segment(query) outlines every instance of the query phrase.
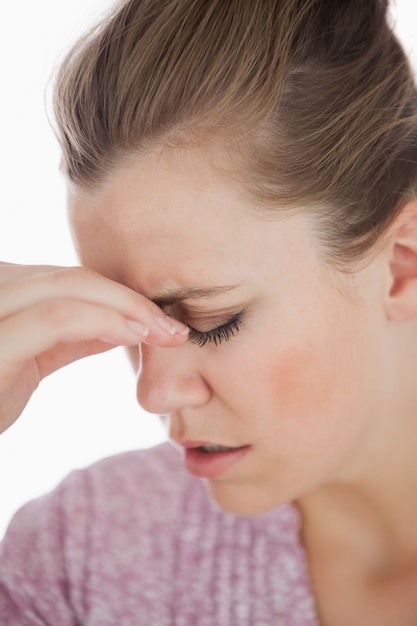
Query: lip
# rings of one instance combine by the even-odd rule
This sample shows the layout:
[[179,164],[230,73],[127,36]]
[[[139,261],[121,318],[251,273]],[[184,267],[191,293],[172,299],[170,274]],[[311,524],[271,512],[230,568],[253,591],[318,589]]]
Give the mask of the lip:
[[184,458],[186,469],[192,474],[199,477],[212,479],[220,476],[224,474],[242,459],[248,452],[251,446],[248,445],[235,448],[225,452],[206,453],[201,449],[202,443],[194,442],[182,442],[184,449]]
[[185,440],[178,441],[174,439],[171,439],[180,446],[185,449],[189,449],[196,448],[200,447],[205,444],[209,442],[205,441],[201,441]]

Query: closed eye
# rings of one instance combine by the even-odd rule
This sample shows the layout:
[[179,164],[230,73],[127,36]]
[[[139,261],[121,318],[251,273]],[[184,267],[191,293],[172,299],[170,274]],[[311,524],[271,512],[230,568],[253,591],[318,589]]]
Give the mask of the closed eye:
[[205,346],[208,343],[212,343],[216,346],[223,342],[228,341],[239,332],[242,326],[242,321],[241,319],[242,311],[234,316],[225,323],[213,329],[206,331],[199,331],[191,327],[190,326],[189,341],[201,347]]

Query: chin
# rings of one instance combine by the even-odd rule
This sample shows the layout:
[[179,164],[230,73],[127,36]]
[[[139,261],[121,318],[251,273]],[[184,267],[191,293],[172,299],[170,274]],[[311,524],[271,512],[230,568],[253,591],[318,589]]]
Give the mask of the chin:
[[249,486],[243,482],[239,484],[220,480],[203,480],[205,486],[211,499],[219,508],[225,512],[240,516],[255,516],[267,513],[283,505],[288,503],[291,499],[279,498],[277,494],[272,495],[258,486]]

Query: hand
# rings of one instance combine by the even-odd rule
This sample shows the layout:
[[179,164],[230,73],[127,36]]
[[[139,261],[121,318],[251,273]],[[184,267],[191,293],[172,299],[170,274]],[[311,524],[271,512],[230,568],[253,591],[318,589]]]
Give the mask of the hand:
[[149,299],[122,285],[84,268],[64,268],[49,266],[24,266],[0,262],[0,433],[17,419],[42,379],[56,370],[78,359],[105,351],[119,345],[133,346],[143,342],[166,347],[178,346],[186,341],[188,329],[181,323],[168,317]]

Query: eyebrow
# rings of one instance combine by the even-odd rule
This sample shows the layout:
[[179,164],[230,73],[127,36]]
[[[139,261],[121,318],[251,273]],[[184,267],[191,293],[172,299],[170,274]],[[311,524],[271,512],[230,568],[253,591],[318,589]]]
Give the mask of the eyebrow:
[[225,285],[221,286],[215,286],[207,288],[200,288],[196,287],[167,289],[163,294],[152,299],[153,302],[160,307],[168,306],[189,299],[195,299],[215,296],[235,289],[240,285]]

